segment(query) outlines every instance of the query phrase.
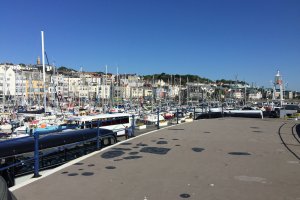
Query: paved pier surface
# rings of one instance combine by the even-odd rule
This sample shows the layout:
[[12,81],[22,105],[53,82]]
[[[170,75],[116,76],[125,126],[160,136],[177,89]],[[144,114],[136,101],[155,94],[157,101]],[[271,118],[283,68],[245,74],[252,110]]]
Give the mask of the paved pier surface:
[[[204,199],[240,200],[247,199],[264,200],[291,199],[300,200],[300,165],[298,156],[300,155],[300,145],[296,138],[288,137],[293,132],[295,121],[287,121],[284,126],[282,120],[274,119],[251,119],[227,118],[225,119],[217,119],[201,120],[170,127],[145,135],[139,136],[104,150],[95,153],[89,157],[73,162],[71,166],[65,166],[50,175],[46,176],[20,188],[11,188],[14,194],[18,200],[97,200],[145,200]],[[287,146],[292,147],[294,154],[288,150]],[[279,131],[285,137],[280,137]],[[283,142],[287,139],[288,143]]]

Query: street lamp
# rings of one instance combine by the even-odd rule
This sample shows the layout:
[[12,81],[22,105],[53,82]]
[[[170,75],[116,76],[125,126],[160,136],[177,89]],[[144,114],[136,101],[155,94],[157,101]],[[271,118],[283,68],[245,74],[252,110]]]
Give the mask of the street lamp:
[[207,90],[206,87],[201,87],[202,101],[202,114],[204,110],[204,89],[206,91]]

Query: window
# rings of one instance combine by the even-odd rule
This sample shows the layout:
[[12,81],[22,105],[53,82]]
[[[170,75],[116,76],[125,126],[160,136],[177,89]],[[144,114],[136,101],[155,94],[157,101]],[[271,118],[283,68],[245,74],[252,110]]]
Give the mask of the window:
[[125,123],[129,123],[129,117],[122,117],[121,116],[120,123],[124,124]]
[[115,125],[119,124],[117,118],[111,118],[112,122],[111,120],[111,125]]
[[101,126],[107,126],[108,125],[107,120],[106,118],[103,118],[101,122]]

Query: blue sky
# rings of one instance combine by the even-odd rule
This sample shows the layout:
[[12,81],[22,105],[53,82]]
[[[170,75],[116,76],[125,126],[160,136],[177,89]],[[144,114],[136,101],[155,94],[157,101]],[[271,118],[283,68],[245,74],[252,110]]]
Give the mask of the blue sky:
[[261,86],[270,86],[270,80],[273,80],[277,70],[281,71],[289,89],[300,90],[300,0],[159,0],[47,0],[1,0],[0,29],[0,62],[7,62],[32,64],[36,62],[37,56],[41,56],[41,30],[45,31],[45,46],[50,63],[54,62],[58,66],[64,66],[78,70],[82,66],[84,71],[105,71],[106,64],[110,73],[116,73],[118,65],[120,73],[152,74],[153,73],[194,74],[214,80],[219,79],[233,79],[237,76],[241,80]]

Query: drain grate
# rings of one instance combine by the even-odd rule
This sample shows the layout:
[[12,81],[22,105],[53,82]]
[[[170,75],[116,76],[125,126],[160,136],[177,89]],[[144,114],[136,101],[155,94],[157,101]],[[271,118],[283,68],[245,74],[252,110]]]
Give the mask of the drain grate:
[[159,141],[155,144],[168,144],[168,142],[166,141]]
[[77,176],[79,174],[77,173],[69,173],[68,176]]
[[185,193],[178,195],[182,198],[189,198],[190,196],[190,194]]
[[191,149],[195,152],[201,152],[206,149],[203,148],[195,147]]
[[142,156],[126,156],[128,157],[124,157],[123,159],[128,160],[130,160],[142,158]]
[[227,154],[234,155],[252,155],[250,153],[246,152],[230,152]]
[[139,146],[137,147],[142,146],[148,146],[148,145],[143,143],[139,143],[135,146]]
[[85,163],[82,163],[78,162],[80,163],[76,163],[73,165],[83,165]]
[[124,143],[119,144],[121,145],[131,145],[133,143],[126,142]]
[[104,168],[109,169],[115,169],[117,167],[113,166],[107,166]]
[[130,151],[132,149],[130,148],[112,148],[113,150],[122,151]]

